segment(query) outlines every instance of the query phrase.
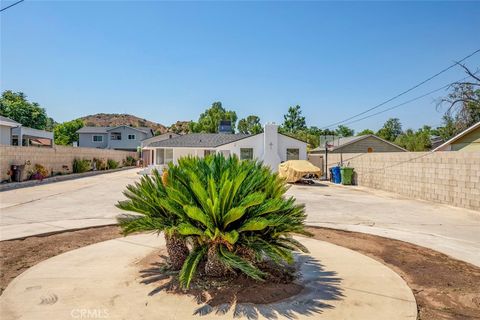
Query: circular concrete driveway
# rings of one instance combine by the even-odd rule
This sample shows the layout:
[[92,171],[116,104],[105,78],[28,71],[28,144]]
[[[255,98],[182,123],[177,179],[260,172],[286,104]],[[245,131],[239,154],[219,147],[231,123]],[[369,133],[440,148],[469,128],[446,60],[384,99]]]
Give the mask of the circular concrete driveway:
[[312,239],[298,238],[311,251],[311,255],[300,256],[305,289],[297,296],[271,304],[261,305],[245,304],[228,307],[215,307],[197,304],[191,296],[169,294],[162,291],[155,293],[158,283],[141,284],[139,260],[164,245],[163,237],[152,235],[137,235],[103,242],[68,252],[44,261],[29,269],[12,281],[0,298],[1,319],[75,319],[86,316],[109,319],[222,319],[235,317],[266,318],[330,319],[364,319],[373,320],[416,319],[417,309],[413,294],[402,278],[381,263],[351,250],[328,243]]

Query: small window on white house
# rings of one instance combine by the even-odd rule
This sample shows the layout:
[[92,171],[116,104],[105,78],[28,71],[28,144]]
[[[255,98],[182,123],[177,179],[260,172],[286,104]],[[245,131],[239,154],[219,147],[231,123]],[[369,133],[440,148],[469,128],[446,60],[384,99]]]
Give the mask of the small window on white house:
[[93,135],[92,140],[94,142],[103,142],[103,136],[101,135]]
[[129,134],[128,136],[128,140],[136,140],[136,135],[134,134]]
[[122,140],[121,136],[121,132],[112,132],[111,135],[111,140]]
[[286,160],[299,160],[299,149],[288,148],[286,152]]
[[253,148],[240,148],[240,159],[243,160],[253,160]]
[[206,149],[205,151],[204,149],[204,157],[206,157],[212,154],[215,154],[215,150],[210,150]]
[[220,153],[226,158],[230,157],[230,150],[221,150]]
[[173,161],[173,149],[165,149],[165,163],[169,163]]

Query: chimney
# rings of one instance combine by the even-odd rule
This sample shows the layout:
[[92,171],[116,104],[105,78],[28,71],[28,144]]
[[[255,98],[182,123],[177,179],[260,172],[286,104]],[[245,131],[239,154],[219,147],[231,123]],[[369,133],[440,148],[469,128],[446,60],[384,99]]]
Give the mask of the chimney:
[[266,123],[264,127],[264,151],[263,160],[264,164],[270,166],[275,173],[278,169],[278,165],[281,163],[281,159],[278,153],[279,148],[278,143],[279,143],[278,134],[278,130],[279,126],[274,123]]
[[230,120],[221,120],[219,126],[219,133],[232,133],[232,125]]

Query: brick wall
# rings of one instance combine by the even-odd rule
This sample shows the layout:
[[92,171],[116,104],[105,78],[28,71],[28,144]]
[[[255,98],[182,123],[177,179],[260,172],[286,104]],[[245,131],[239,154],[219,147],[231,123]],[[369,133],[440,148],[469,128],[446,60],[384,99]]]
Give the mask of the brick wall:
[[334,166],[343,158],[344,165],[355,168],[355,180],[357,185],[379,189],[400,194],[408,197],[432,201],[480,211],[480,152],[396,152],[392,153],[333,154],[328,154],[328,167]]
[[85,148],[78,148],[63,146],[55,146],[51,148],[27,147],[9,146],[0,146],[0,177],[2,181],[8,178],[7,172],[12,164],[24,164],[29,162],[31,165],[26,165],[23,178],[26,178],[28,170],[36,164],[42,165],[50,172],[72,173],[72,165],[74,158],[87,159],[99,158],[104,160],[111,159],[118,161],[122,166],[122,162],[128,155],[138,158],[136,152],[121,151],[105,149]]

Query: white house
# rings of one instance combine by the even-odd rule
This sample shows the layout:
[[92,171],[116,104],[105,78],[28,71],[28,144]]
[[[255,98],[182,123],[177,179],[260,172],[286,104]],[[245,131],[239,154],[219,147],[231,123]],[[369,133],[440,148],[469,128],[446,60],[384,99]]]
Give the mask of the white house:
[[221,153],[225,156],[229,156],[235,154],[241,159],[256,159],[271,167],[273,171],[277,171],[279,163],[289,160],[307,160],[307,143],[282,134],[278,132],[278,125],[274,124],[266,124],[263,133],[253,135],[247,134],[219,133],[212,134],[206,133],[195,133],[177,136],[172,138],[160,141],[155,141],[144,145],[142,150],[144,154],[149,153],[144,159],[150,159],[145,164],[152,168],[154,167],[161,168],[170,162],[177,163],[179,158],[190,155],[201,157],[214,153]]
[[22,125],[13,120],[6,117],[0,116],[0,144],[5,145],[11,145],[12,141],[12,128],[14,128]]

